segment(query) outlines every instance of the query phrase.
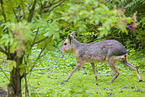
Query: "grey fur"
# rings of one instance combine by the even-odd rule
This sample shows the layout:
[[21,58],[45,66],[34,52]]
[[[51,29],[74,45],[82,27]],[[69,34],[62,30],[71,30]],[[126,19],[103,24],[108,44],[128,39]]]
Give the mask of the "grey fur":
[[95,81],[97,78],[97,76],[95,68],[94,62],[103,62],[107,61],[111,68],[115,73],[115,76],[108,82],[113,82],[117,77],[119,74],[115,66],[115,62],[118,61],[120,61],[125,65],[133,69],[136,73],[138,77],[138,81],[142,81],[142,79],[139,74],[137,68],[129,63],[127,60],[127,52],[124,46],[119,42],[115,40],[105,40],[97,42],[93,42],[88,44],[85,44],[81,43],[75,39],[74,32],[72,32],[67,38],[64,42],[60,48],[60,51],[64,53],[71,52],[73,52],[75,55],[77,62],[76,66],[66,79],[63,81],[66,81],[71,77],[73,73],[87,62],[90,62],[92,66],[93,71],[95,75]]

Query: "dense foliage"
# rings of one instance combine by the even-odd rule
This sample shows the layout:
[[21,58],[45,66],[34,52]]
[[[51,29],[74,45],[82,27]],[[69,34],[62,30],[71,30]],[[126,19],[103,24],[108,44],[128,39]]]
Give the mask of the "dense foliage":
[[[135,54],[135,50],[139,50],[144,51],[145,41],[145,31],[144,33],[145,25],[145,0],[103,0],[99,1],[95,0],[31,0],[0,0],[0,51],[1,60],[0,69],[4,72],[2,63],[6,63],[10,71],[10,78],[8,77],[9,81],[8,88],[9,92],[12,96],[16,95],[20,97],[21,96],[21,81],[24,77],[25,83],[25,96],[28,96],[27,75],[32,72],[32,71],[38,64],[42,64],[37,60],[46,58],[41,55],[46,55],[48,50],[53,51],[54,48],[59,48],[60,42],[66,38],[67,34],[72,31],[76,31],[77,33],[76,37],[79,41],[87,43],[89,42],[102,40],[105,39],[114,39],[118,40],[129,49],[129,53]],[[32,56],[36,49],[38,52],[34,57]],[[143,65],[139,65],[140,67]],[[142,54],[139,55],[143,56]]]

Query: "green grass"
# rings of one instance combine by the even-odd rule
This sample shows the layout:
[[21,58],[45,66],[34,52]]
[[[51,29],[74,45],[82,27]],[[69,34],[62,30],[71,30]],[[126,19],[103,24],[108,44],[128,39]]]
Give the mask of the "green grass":
[[[38,63],[36,67],[33,71],[32,73],[27,76],[28,80],[29,96],[32,97],[144,97],[145,93],[145,82],[137,82],[138,79],[135,72],[122,64],[118,63],[116,63],[117,68],[120,73],[120,74],[116,80],[112,83],[106,82],[108,81],[112,78],[114,74],[110,68],[107,63],[96,63],[96,66],[98,78],[95,82],[94,80],[94,76],[91,65],[88,63],[83,66],[84,67],[79,70],[77,70],[69,80],[68,82],[63,82],[63,81],[69,74],[75,66],[76,61],[73,55],[71,54],[65,54],[65,56],[64,57],[60,57],[60,53],[55,51],[56,52],[48,52],[48,54],[42,58],[41,59]],[[143,63],[145,62],[142,57],[141,57],[137,59],[133,58],[130,59],[129,62],[141,68],[139,68],[139,72],[143,80],[145,80],[145,67],[140,65],[144,65]],[[5,89],[8,82],[8,80],[4,74],[0,70],[0,87],[2,87]],[[8,76],[9,76],[9,71],[7,67],[3,65],[3,68]],[[23,95],[24,93],[24,80],[22,80],[22,85]]]
[[[97,97],[95,96],[107,97],[111,95],[111,96],[124,97],[143,97],[144,94],[145,96],[145,82],[141,82],[139,83],[137,82],[137,78],[134,74],[136,73],[134,72],[129,70],[123,74],[119,74],[121,75],[112,83],[110,83],[106,82],[112,78],[111,74],[113,73],[107,73],[107,75],[99,73],[98,75],[98,79],[97,81],[93,81],[94,77],[93,72],[84,70],[80,69],[82,70],[77,71],[70,79],[68,82],[62,82],[68,75],[68,73],[65,73],[61,71],[56,70],[58,71],[38,70],[33,72],[31,76],[31,78],[29,82],[29,89],[31,93],[31,94],[40,96],[41,95],[51,97],[49,96],[58,97],[62,97],[60,96],[67,97],[71,96],[80,97]],[[142,73],[141,76],[145,79],[144,75]],[[129,73],[131,72],[132,74],[127,75],[127,73]]]

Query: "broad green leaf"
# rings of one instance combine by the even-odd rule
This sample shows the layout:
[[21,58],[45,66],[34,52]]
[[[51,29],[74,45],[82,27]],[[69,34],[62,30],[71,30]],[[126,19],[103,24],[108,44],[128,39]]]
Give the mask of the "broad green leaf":
[[20,74],[21,76],[24,72],[24,68],[20,68]]
[[9,60],[7,64],[9,67],[10,73],[13,69],[14,66],[16,69],[16,62],[11,60]]
[[13,69],[13,66],[11,65],[9,65],[9,67],[10,73]]
[[19,64],[19,68],[24,68],[25,66],[25,64],[21,64],[20,66]]

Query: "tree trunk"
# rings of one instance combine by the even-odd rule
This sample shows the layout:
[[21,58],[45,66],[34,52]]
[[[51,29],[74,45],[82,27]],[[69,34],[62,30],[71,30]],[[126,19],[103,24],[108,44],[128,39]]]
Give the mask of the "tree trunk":
[[8,85],[8,97],[22,97],[21,90],[21,78],[19,65],[22,63],[23,55],[22,57],[18,58],[20,57],[15,57],[14,60],[16,63],[16,68],[14,67],[12,71],[10,73],[10,83]]

